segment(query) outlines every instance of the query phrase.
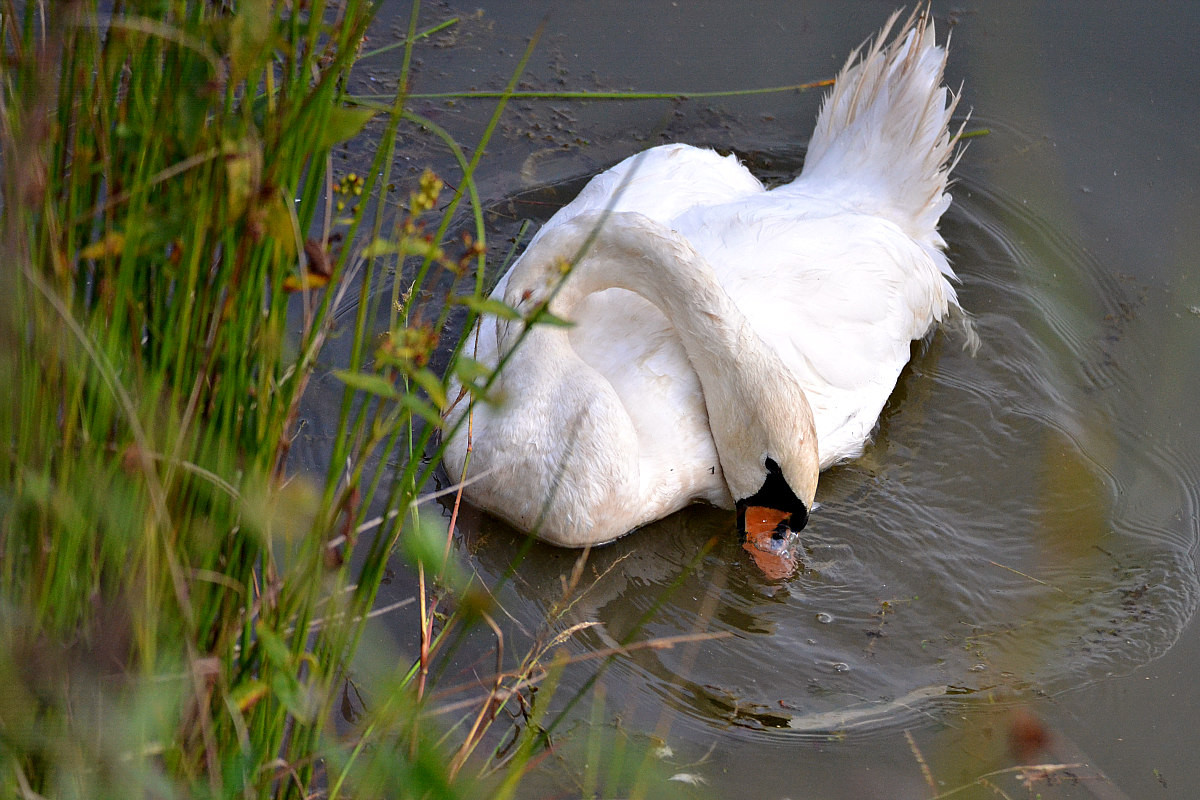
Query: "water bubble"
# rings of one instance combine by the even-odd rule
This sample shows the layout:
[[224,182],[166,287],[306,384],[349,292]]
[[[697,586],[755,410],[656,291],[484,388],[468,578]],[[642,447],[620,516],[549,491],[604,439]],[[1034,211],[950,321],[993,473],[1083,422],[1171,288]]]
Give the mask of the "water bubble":
[[843,662],[835,662],[830,664],[835,672],[844,673],[850,671],[850,667],[847,663]]
[[832,615],[826,612],[818,612],[815,616],[816,621],[823,624],[827,624],[831,623],[834,619]]

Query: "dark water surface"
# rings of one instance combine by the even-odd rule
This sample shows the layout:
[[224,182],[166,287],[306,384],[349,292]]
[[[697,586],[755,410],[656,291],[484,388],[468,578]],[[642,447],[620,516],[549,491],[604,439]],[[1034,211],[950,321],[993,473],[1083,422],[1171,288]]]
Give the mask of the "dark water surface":
[[[970,141],[942,228],[983,346],[971,357],[951,330],[917,347],[864,457],[823,474],[818,509],[803,536],[805,568],[786,583],[768,583],[746,562],[734,539],[732,513],[695,507],[593,553],[576,602],[555,626],[598,621],[566,642],[575,655],[601,650],[636,630],[636,640],[708,632],[725,638],[633,653],[615,660],[600,680],[602,706],[585,700],[565,728],[586,739],[588,726],[650,733],[669,748],[665,768],[704,779],[703,786],[675,785],[700,794],[797,798],[930,797],[922,759],[942,792],[1017,763],[1085,762],[1040,791],[1043,797],[1193,797],[1200,780],[1193,721],[1200,699],[1195,678],[1200,636],[1193,619],[1200,593],[1196,564],[1200,373],[1200,199],[1200,58],[1195,51],[1200,5],[1172,3],[934,3],[940,38],[953,29],[947,81],[965,87],[961,106],[988,135]],[[502,88],[536,26],[546,24],[525,79],[529,88],[692,92],[782,86],[832,76],[851,49],[876,30],[894,7],[890,2],[656,2],[426,4],[422,20],[463,17],[456,27],[419,48],[412,89],[418,92]],[[627,102],[514,100],[478,176],[498,242],[528,218],[540,223],[594,172],[652,144],[678,140],[738,152],[764,180],[786,180],[800,167],[820,95],[789,92],[744,97]],[[536,545],[498,598],[514,632],[536,629],[558,602],[576,554]],[[467,513],[461,554],[490,583],[506,569],[522,540],[499,522]],[[495,101],[429,99],[414,105],[468,146],[477,139]],[[430,164],[454,184],[454,164],[441,147],[411,131],[401,144],[403,180]],[[1050,750],[1011,755],[1008,738],[1034,715],[1049,733]],[[389,92],[397,75],[398,52],[371,62],[358,90]],[[317,461],[326,432],[319,381],[300,458]],[[385,44],[407,25],[408,4],[385,2],[372,44]],[[579,793],[561,764],[530,784],[537,794]],[[563,698],[591,675],[586,667],[567,673]],[[992,779],[1013,796],[1026,796],[1010,775]],[[412,622],[396,622],[395,639],[411,640]],[[999,796],[983,786],[957,797]],[[399,579],[391,589],[399,599],[412,589]]]

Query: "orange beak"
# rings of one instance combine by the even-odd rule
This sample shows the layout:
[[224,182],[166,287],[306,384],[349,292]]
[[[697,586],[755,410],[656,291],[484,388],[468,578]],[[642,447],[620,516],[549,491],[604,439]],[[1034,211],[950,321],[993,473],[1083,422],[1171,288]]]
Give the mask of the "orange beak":
[[792,535],[789,524],[791,513],[760,506],[747,506],[745,510],[743,549],[749,553],[756,564],[769,580],[780,580],[791,576],[796,571],[796,562],[789,545]]

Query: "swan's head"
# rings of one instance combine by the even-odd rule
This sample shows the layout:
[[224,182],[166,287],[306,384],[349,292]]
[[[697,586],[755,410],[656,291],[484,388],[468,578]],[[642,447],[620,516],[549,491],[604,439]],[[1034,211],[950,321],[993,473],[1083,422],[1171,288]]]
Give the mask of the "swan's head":
[[[760,489],[752,495],[736,501],[738,531],[743,547],[769,579],[780,579],[788,577],[795,571],[796,563],[793,553],[796,535],[807,523],[815,492],[816,475],[807,470],[795,481],[804,488],[794,489],[785,477],[783,469],[772,459],[767,457],[763,466],[766,474]],[[798,495],[798,491],[803,492],[806,499]]]
[[740,380],[719,383],[717,391],[710,393],[705,384],[705,396],[710,412],[710,424],[728,488],[735,502],[740,540],[759,567],[771,578],[787,577],[796,569],[792,555],[798,532],[805,527],[815,498],[820,469],[815,423],[810,405],[797,377],[783,365],[775,351],[753,335],[744,335],[737,362]]

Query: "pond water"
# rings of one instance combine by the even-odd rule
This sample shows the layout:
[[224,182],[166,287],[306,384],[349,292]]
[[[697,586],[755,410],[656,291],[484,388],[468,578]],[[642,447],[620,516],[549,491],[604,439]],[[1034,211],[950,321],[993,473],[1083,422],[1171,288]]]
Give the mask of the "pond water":
[[[917,345],[865,456],[822,475],[817,510],[803,535],[803,568],[790,580],[770,583],[752,568],[737,544],[732,513],[697,506],[592,553],[574,602],[555,627],[598,621],[567,640],[575,655],[602,652],[619,641],[716,633],[667,649],[640,649],[614,659],[562,728],[586,739],[590,729],[637,732],[669,747],[664,767],[704,781],[673,784],[686,794],[798,798],[925,797],[972,782],[980,775],[1021,763],[1085,763],[1036,788],[1043,797],[1191,797],[1200,779],[1191,719],[1200,702],[1193,664],[1200,653],[1197,570],[1200,364],[1200,199],[1198,6],[1183,2],[1143,5],[1067,2],[933,4],[940,38],[953,29],[947,81],[964,87],[961,108],[974,110],[968,127],[989,132],[970,141],[941,227],[983,346],[970,355],[952,330]],[[731,4],[653,2],[474,3],[467,7],[426,4],[422,20],[462,19],[419,49],[412,88],[421,92],[502,88],[535,28],[545,26],[524,81],[530,89],[701,92],[791,85],[832,76],[850,51],[878,28],[895,6],[887,2]],[[799,170],[820,94],[784,92],[741,97],[637,101],[520,100],[509,109],[478,176],[496,243],[515,234],[522,220],[543,221],[595,172],[646,146],[674,140],[735,151],[766,182],[785,181]],[[577,554],[539,545],[532,548],[497,597],[518,640],[557,607]],[[490,584],[503,574],[523,543],[518,533],[483,515],[467,513],[461,521],[460,555]],[[477,139],[495,101],[428,99],[415,106],[466,145]],[[454,162],[436,143],[413,132],[401,143],[402,168],[433,167],[455,184]],[[534,796],[579,793],[566,763],[558,763],[526,785]],[[299,459],[320,460],[322,382],[318,382]],[[408,4],[384,2],[373,43],[385,42],[408,24]],[[371,62],[358,90],[390,91],[397,66],[385,56]],[[587,688],[594,669],[568,670],[559,697]],[[1013,796],[1025,796],[1012,775],[990,779]],[[411,639],[412,620],[396,620],[395,639]],[[401,599],[412,588],[400,579],[386,590]],[[983,784],[957,796],[998,796]]]

